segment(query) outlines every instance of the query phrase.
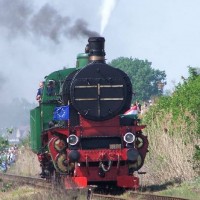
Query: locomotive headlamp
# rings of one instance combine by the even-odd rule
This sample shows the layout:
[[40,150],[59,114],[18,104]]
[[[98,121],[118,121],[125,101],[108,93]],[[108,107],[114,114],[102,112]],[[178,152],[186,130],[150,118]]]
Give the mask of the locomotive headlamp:
[[68,144],[72,145],[76,145],[78,143],[79,139],[76,135],[72,134],[73,135],[70,135],[67,139]]
[[129,132],[127,132],[124,136],[124,141],[127,143],[133,143],[135,139],[135,135],[133,133]]

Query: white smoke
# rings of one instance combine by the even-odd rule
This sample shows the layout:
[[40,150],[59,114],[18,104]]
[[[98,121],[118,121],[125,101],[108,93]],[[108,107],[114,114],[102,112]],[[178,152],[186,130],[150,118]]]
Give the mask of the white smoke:
[[115,7],[117,0],[103,0],[102,6],[100,11],[101,19],[101,26],[100,35],[102,35],[108,23],[110,16],[112,12]]

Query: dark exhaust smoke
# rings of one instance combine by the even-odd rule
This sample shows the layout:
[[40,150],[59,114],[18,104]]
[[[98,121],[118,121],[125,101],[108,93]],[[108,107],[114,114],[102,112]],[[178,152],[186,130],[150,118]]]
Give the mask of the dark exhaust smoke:
[[87,22],[83,21],[85,20],[79,19],[77,20],[76,20],[75,24],[68,30],[66,31],[66,35],[68,35],[72,38],[77,38],[81,35],[82,36],[84,36],[88,38],[88,37],[97,36],[95,37],[101,36],[96,32],[92,31],[87,28],[88,26]]
[[89,30],[87,22],[81,19],[77,19],[74,23],[69,16],[63,16],[59,14],[57,10],[48,4],[45,4],[39,11],[35,12],[32,8],[32,6],[29,1],[21,0],[0,0],[0,29],[5,29],[9,37],[13,38],[19,36],[32,36],[39,37],[48,38],[58,44],[61,38],[62,37],[66,37],[71,39],[75,39],[80,37],[84,37],[99,36],[97,32]]

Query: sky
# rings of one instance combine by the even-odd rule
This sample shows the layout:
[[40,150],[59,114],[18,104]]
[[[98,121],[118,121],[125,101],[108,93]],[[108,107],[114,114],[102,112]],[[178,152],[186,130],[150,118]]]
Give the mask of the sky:
[[199,54],[200,50],[200,14],[199,10],[200,4],[200,0],[101,0],[89,0],[85,1],[75,0],[36,0],[0,0],[0,90],[1,94],[0,103],[3,101],[8,101],[14,98],[24,98],[31,102],[36,102],[35,98],[39,83],[45,76],[54,71],[67,67],[75,67],[76,59],[77,54],[83,52],[89,36],[93,36],[100,35],[105,37],[105,49],[107,62],[122,56],[136,58],[143,60],[147,59],[151,63],[153,68],[166,72],[167,82],[166,89],[172,89],[174,85],[181,81],[181,76],[188,77],[188,66],[196,67],[200,67],[200,58]]

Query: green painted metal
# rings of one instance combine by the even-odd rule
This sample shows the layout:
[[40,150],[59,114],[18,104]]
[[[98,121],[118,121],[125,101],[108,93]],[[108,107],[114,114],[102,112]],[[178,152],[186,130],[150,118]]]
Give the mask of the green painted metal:
[[[49,122],[53,120],[53,112],[55,107],[59,105],[58,102],[61,96],[62,86],[65,79],[69,74],[76,70],[76,68],[68,68],[70,69],[65,69],[57,71],[54,72],[45,77],[43,94],[42,96],[42,100],[39,106],[32,110],[31,109],[30,116],[30,125],[31,147],[32,151],[38,153],[41,149],[41,135],[43,131],[48,129],[49,127]],[[51,96],[50,97],[47,93],[48,82],[51,80],[55,81],[55,95]]]
[[[77,64],[76,68],[69,68],[60,70],[53,72],[47,76],[45,78],[44,82],[44,86],[42,98],[40,105],[34,109],[30,111],[30,126],[31,134],[30,132],[31,138],[31,149],[36,153],[40,151],[41,149],[41,136],[42,132],[49,129],[49,122],[53,120],[53,113],[56,106],[60,106],[59,101],[61,98],[62,92],[62,88],[65,78],[70,74],[75,71],[80,69],[88,64],[88,54],[82,53],[84,54],[78,54],[77,59]],[[55,85],[55,92],[52,96],[48,95],[48,84],[50,80],[54,81]]]
[[[67,68],[69,69],[65,69],[57,71],[56,71],[48,75],[45,79],[45,84],[43,92],[42,100],[41,104],[42,118],[41,117],[42,125],[42,130],[45,130],[49,128],[49,122],[53,120],[53,112],[55,107],[58,106],[59,106],[58,101],[60,100],[62,93],[62,89],[63,83],[66,77],[67,76],[71,73],[77,69],[75,68]],[[55,95],[51,96],[50,97],[47,93],[48,82],[51,80],[55,81]]]
[[78,68],[82,68],[86,66],[88,64],[89,60],[87,59],[89,59],[88,54],[84,53],[81,53],[77,55],[77,59],[76,66]]
[[30,113],[30,126],[31,136],[30,134],[31,138],[30,140],[31,144],[31,150],[32,148],[33,152],[37,152],[36,153],[40,151],[41,147],[41,109],[40,107],[36,107],[36,108],[31,110]]

